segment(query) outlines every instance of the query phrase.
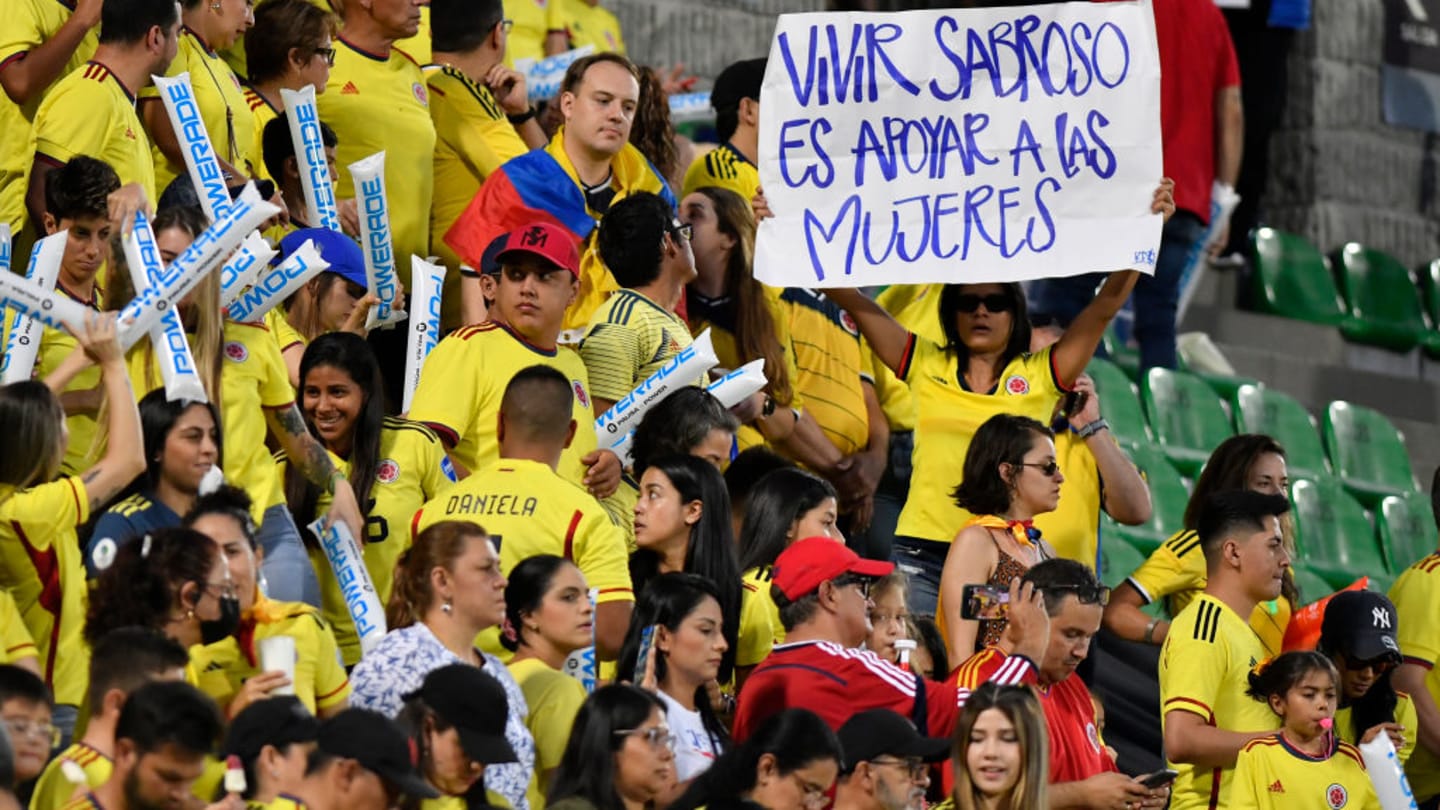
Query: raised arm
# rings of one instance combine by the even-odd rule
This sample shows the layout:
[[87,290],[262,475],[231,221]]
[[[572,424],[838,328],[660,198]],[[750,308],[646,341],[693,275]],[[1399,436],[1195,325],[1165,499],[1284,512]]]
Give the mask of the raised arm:
[[882,307],[857,289],[849,288],[833,288],[822,291],[839,306],[849,312],[856,322],[861,332],[879,359],[898,375],[911,337],[910,332],[902,326]]
[[1076,413],[1069,415],[1069,425],[1079,436],[1086,428],[1092,431],[1084,440],[1094,459],[1103,485],[1103,508],[1112,518],[1125,525],[1138,525],[1150,519],[1152,512],[1151,497],[1145,481],[1129,457],[1116,441],[1108,427],[1096,429],[1102,417],[1101,404],[1092,379],[1083,373],[1076,381],[1075,390],[1085,395],[1085,402]]
[[[52,36],[24,53],[23,58],[13,59],[0,72],[0,85],[8,97],[18,105],[24,105],[34,100],[62,74],[69,60],[89,31],[100,23],[102,0],[78,0],[71,15]],[[19,10],[12,10],[11,14],[20,14]]]
[[364,519],[352,488],[347,478],[334,466],[324,448],[307,430],[298,407],[293,402],[283,408],[266,408],[266,417],[271,434],[279,443],[292,464],[311,482],[323,488],[332,495],[332,506],[327,514],[326,527],[338,520],[343,521],[356,539],[363,538]]
[[120,492],[145,470],[145,459],[140,419],[124,358],[118,340],[113,313],[94,313],[87,316],[84,330],[75,336],[80,344],[101,368],[102,386],[109,403],[105,456],[82,474],[91,513]]

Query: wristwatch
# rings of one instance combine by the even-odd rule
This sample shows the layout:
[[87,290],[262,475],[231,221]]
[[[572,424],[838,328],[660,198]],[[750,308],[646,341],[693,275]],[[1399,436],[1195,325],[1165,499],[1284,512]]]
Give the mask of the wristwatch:
[[1077,435],[1083,439],[1087,439],[1099,432],[1099,431],[1109,429],[1108,422],[1103,418],[1101,418],[1083,426],[1076,431]]

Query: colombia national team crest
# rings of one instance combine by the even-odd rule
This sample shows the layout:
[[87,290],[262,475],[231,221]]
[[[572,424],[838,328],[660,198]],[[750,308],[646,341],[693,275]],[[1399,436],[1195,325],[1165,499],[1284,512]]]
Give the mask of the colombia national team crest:
[[573,379],[572,382],[574,392],[579,403],[586,409],[590,409],[591,405],[583,383],[577,379]]
[[858,325],[848,311],[841,310],[840,317],[842,327],[853,336],[858,336],[859,332]]
[[242,342],[232,341],[226,343],[223,348],[224,354],[227,359],[238,363],[245,362],[248,358],[248,351]]
[[387,484],[395,482],[400,476],[401,472],[400,467],[397,462],[392,459],[386,458],[381,461],[376,470],[376,480],[382,483]]
[[420,103],[428,106],[428,93],[424,84],[419,82],[412,83],[412,91],[415,97]]
[[1328,806],[1333,810],[1340,810],[1345,807],[1348,801],[1348,793],[1345,787],[1337,783],[1331,783],[1326,790],[1326,801]]
[[1007,377],[1004,383],[1004,388],[1005,392],[1011,395],[1023,395],[1028,394],[1030,390],[1030,386],[1027,379],[1023,376],[1019,375],[1012,375]]

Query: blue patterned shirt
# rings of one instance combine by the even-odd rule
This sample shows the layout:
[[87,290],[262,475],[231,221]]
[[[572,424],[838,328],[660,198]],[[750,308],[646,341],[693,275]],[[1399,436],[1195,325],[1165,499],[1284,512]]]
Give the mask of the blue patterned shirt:
[[[465,662],[444,646],[422,622],[387,633],[373,649],[364,655],[351,673],[352,693],[349,705],[378,711],[391,718],[396,717],[403,706],[403,696],[419,688],[428,673],[443,666]],[[496,679],[505,689],[509,709],[505,735],[518,757],[518,763],[493,765],[486,763],[484,781],[487,789],[504,797],[514,810],[530,810],[527,793],[535,768],[535,747],[533,738],[526,725],[528,707],[520,688],[501,661],[494,656],[477,649],[484,662],[482,671]]]

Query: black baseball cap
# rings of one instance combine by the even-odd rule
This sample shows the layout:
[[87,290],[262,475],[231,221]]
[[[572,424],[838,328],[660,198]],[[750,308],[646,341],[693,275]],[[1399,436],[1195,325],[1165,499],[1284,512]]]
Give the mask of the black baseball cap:
[[463,750],[474,760],[485,765],[518,762],[518,757],[505,736],[508,714],[508,700],[504,689],[498,681],[474,666],[462,664],[451,664],[432,671],[426,677],[420,689],[404,696],[407,701],[417,696],[445,722],[457,730]]
[[482,254],[480,262],[480,274],[485,275],[499,276],[502,268],[498,258],[500,253],[505,249],[508,239],[508,234],[502,234],[491,241]]
[[257,759],[263,747],[267,745],[280,749],[292,744],[314,742],[318,739],[320,723],[295,696],[279,696],[251,703],[233,718],[225,736],[223,747],[223,756],[237,755],[243,762],[250,763]]
[[711,92],[711,105],[717,112],[721,112],[738,109],[741,101],[745,98],[759,100],[768,58],[761,57],[732,63],[723,70],[716,79]]
[[417,769],[416,752],[409,740],[396,724],[380,713],[352,707],[321,723],[317,742],[321,751],[332,756],[356,760],[363,767],[379,776],[402,794],[415,798],[439,798],[439,792],[422,778]]
[[845,771],[850,772],[861,762],[872,760],[884,755],[904,758],[917,757],[926,762],[940,762],[948,757],[951,743],[947,737],[923,737],[908,719],[888,709],[874,709],[855,714],[840,727],[838,735],[843,751]]
[[1335,594],[1328,602],[1322,622],[1320,644],[1326,651],[1342,653],[1348,660],[1357,662],[1388,658],[1400,663],[1401,654],[1396,635],[1396,608],[1385,595],[1367,590],[1347,590]]

